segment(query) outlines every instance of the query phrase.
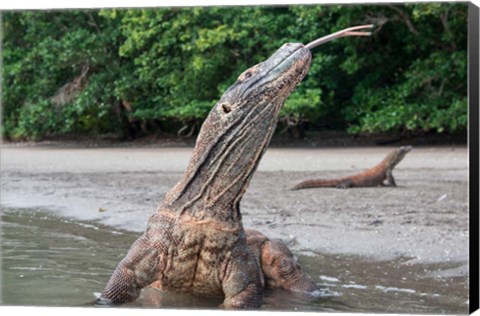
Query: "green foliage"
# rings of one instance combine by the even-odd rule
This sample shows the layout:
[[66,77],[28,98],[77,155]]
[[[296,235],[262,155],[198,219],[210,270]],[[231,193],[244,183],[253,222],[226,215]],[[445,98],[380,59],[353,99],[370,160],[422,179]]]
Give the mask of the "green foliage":
[[3,14],[3,136],[11,138],[39,138],[51,135],[82,134],[127,133],[124,121],[149,123],[154,121],[201,122],[226,88],[247,68],[267,58],[285,42],[308,42],[318,37],[352,25],[375,23],[379,26],[371,38],[350,38],[335,41],[315,49],[309,74],[287,101],[281,112],[282,117],[294,118],[296,122],[324,123],[331,128],[346,129],[353,133],[385,131],[420,130],[453,131],[467,128],[466,86],[467,8],[466,3],[420,3],[403,5],[357,5],[353,6],[323,5],[280,7],[236,7],[133,9],[109,9],[94,11],[63,11],[7,12]]
[[[346,120],[351,123],[349,131],[356,133],[361,132],[395,131],[406,130],[415,131],[419,130],[428,131],[433,130],[439,132],[466,129],[467,123],[467,69],[466,6],[462,4],[437,4],[424,5],[406,5],[401,8],[388,6],[385,8],[398,14],[399,21],[387,22],[376,37],[378,43],[373,43],[370,55],[362,60],[362,66],[357,72],[361,81],[354,87],[352,98],[343,109]],[[382,38],[393,34],[387,39]],[[380,65],[378,60],[384,60]]]
[[[105,111],[112,111],[104,107],[111,97],[113,77],[109,67],[115,67],[115,58],[109,50],[116,43],[111,39],[116,29],[114,25],[105,26],[105,32],[101,33],[102,22],[94,11],[72,11],[68,12],[9,12],[4,14],[3,19],[4,24],[3,53],[4,77],[3,84],[4,136],[15,138],[39,138],[52,135],[75,133],[105,133],[115,128],[106,117]],[[54,99],[60,99],[59,103]]]
[[281,111],[280,116],[293,115],[294,117],[299,119],[307,117],[312,120],[319,113],[318,108],[322,105],[321,97],[323,92],[319,89],[309,89],[302,93],[298,92],[294,92],[287,100],[284,106]]

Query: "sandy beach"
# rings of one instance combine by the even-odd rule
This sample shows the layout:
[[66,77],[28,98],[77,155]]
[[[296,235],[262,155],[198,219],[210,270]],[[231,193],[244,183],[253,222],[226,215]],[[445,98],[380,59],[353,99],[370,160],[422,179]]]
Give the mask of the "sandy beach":
[[[244,227],[258,229],[270,237],[283,239],[294,252],[301,253],[353,254],[380,260],[403,257],[413,263],[464,262],[463,268],[443,272],[455,275],[468,274],[468,149],[464,147],[415,147],[393,171],[398,187],[357,188],[344,190],[332,188],[290,191],[289,187],[299,181],[309,178],[328,178],[348,175],[368,168],[379,162],[392,147],[361,147],[357,148],[324,148],[308,149],[270,148],[265,155],[242,201]],[[30,146],[10,144],[1,148],[1,203],[3,207],[46,209],[60,216],[84,220],[97,220],[101,223],[141,233],[149,217],[168,190],[180,179],[191,155],[192,148],[131,147],[127,148],[76,148],[56,146]]]

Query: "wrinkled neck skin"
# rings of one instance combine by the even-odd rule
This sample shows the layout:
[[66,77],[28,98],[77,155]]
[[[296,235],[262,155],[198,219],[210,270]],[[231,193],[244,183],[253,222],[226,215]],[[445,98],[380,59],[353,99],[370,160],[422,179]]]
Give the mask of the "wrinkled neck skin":
[[310,51],[301,44],[285,44],[267,60],[254,66],[241,74],[237,81],[226,91],[202,125],[191,160],[182,178],[167,194],[161,206],[177,212],[178,216],[187,215],[199,220],[214,219],[227,223],[239,223],[241,218],[239,204],[275,130],[278,114],[286,99],[306,74],[310,66],[311,58]]

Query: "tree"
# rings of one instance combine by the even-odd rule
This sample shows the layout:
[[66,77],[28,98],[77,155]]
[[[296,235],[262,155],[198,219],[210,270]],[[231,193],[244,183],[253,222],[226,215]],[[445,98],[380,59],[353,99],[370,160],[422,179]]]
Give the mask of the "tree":
[[377,27],[372,37],[337,40],[315,49],[312,65],[308,75],[288,99],[280,115],[280,120],[285,126],[306,128],[311,131],[321,129],[348,129],[351,133],[425,131],[448,132],[465,129],[467,122],[466,96],[467,92],[467,5],[463,3],[420,3],[401,5],[319,5],[276,7],[233,7],[134,9],[5,12],[3,16],[3,136],[17,139],[69,134],[92,135],[111,133],[125,137],[135,137],[142,133],[154,133],[160,125],[163,130],[183,133],[194,132],[226,88],[247,68],[267,58],[285,42],[307,43],[321,36],[352,25],[375,23]]

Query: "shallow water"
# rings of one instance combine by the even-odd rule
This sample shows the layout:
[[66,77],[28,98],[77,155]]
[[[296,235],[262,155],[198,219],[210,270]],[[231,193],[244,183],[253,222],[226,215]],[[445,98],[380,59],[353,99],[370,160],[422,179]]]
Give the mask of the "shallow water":
[[[2,250],[1,291],[2,305],[66,306],[94,306],[94,293],[102,291],[114,268],[138,235],[96,223],[56,217],[45,211],[2,209],[1,244]],[[458,268],[459,263],[420,265],[411,264],[408,258],[379,262],[353,256],[313,254],[298,256],[299,262],[323,290],[315,298],[278,290],[266,290],[263,310],[366,312],[458,314],[468,313],[468,277],[434,277],[438,272]],[[193,308],[215,308],[222,301],[217,299],[205,299],[180,294],[164,293],[154,289],[145,289],[137,301],[126,306]]]

